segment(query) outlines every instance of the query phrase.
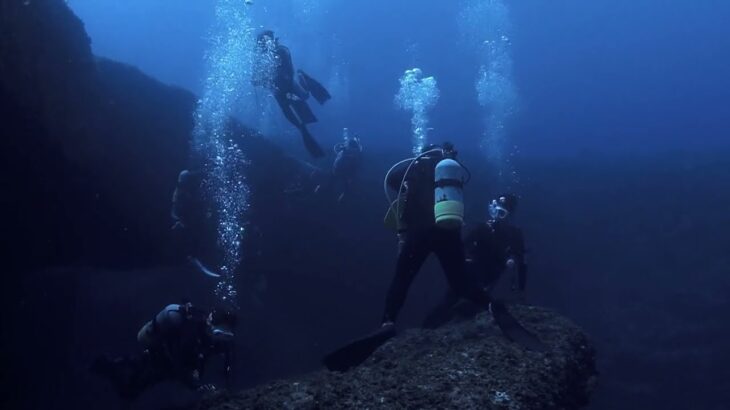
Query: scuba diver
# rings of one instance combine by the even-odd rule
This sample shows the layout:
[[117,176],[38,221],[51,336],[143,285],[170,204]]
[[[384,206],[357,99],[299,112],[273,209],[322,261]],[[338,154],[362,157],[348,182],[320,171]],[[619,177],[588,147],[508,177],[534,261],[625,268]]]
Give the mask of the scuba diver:
[[158,383],[165,381],[177,381],[192,389],[203,391],[216,389],[214,385],[202,384],[206,362],[213,356],[222,355],[224,359],[224,375],[227,384],[231,379],[234,330],[237,320],[236,315],[231,311],[224,308],[215,308],[207,312],[198,309],[190,303],[168,305],[140,329],[137,336],[142,352],[136,355],[112,359],[105,356],[96,359],[90,369],[98,375],[109,380],[121,398],[128,402],[134,401],[147,389]]
[[488,290],[492,290],[503,273],[507,271],[513,272],[511,289],[521,294],[525,291],[526,285],[527,266],[525,258],[526,249],[522,230],[513,223],[518,203],[517,195],[506,193],[491,201],[489,208],[490,219],[486,222],[475,227],[465,238],[467,253],[470,257],[466,262],[473,272],[483,272],[477,278],[478,284]]
[[358,137],[349,137],[347,130],[346,128],[344,142],[336,144],[333,148],[336,155],[332,168],[329,181],[324,185],[318,185],[315,190],[315,194],[323,190],[326,191],[336,190],[341,193],[338,196],[338,202],[341,202],[350,189],[361,165],[362,151],[362,145]]
[[[406,166],[402,164],[399,169],[393,170],[386,178],[387,185],[399,194],[394,205],[399,225],[399,250],[394,277],[388,290],[385,310],[382,321],[384,327],[393,325],[404,302],[410,285],[430,252],[436,254],[452,289],[459,295],[477,300],[480,304],[487,305],[489,301],[467,283],[464,265],[464,250],[461,238],[461,224],[463,220],[463,203],[457,197],[442,202],[435,202],[434,188],[456,188],[460,191],[465,181],[465,173],[463,168],[455,159],[457,154],[452,145],[447,143],[441,147],[429,146],[425,148],[424,152]],[[437,178],[436,172],[437,166],[444,160],[456,169],[445,179]],[[447,205],[454,209],[445,210],[440,214],[438,207],[440,203]]]
[[172,197],[171,217],[173,221],[172,229],[177,245],[183,252],[187,260],[191,264],[199,271],[206,275],[213,277],[220,277],[220,275],[210,270],[198,259],[204,251],[204,245],[209,236],[207,230],[211,219],[203,192],[203,172],[193,170],[184,170],[179,173],[177,184]]
[[[489,219],[484,223],[478,224],[467,235],[465,239],[467,272],[471,279],[480,287],[490,294],[505,271],[512,272],[511,290],[517,293],[521,300],[526,286],[527,265],[525,261],[525,247],[522,230],[512,223],[517,206],[518,198],[512,194],[502,194],[496,199],[492,200],[489,206]],[[443,301],[430,313],[424,323],[424,327],[431,328],[437,327],[446,322],[456,313],[454,308],[460,298],[450,289],[446,294]],[[459,312],[467,316],[479,313],[473,309]]]
[[271,30],[265,30],[257,36],[257,44],[260,60],[266,66],[256,70],[254,85],[265,87],[272,92],[286,119],[300,131],[306,149],[315,158],[323,157],[325,153],[307,129],[307,124],[316,123],[317,119],[306,101],[311,94],[321,105],[331,98],[329,92],[318,82],[301,70],[296,70],[296,76],[290,52],[288,48],[280,43]]
[[[462,187],[468,182],[469,172],[456,159],[457,153],[452,144],[445,143],[441,146],[428,146],[415,158],[409,158],[393,166],[386,176],[385,184],[390,206],[386,219],[386,223],[397,228],[399,236],[399,249],[394,276],[388,291],[380,329],[366,337],[356,340],[326,356],[322,362],[331,370],[344,371],[363,362],[381,345],[395,335],[395,322],[402,307],[412,282],[430,253],[435,253],[444,271],[451,290],[460,298],[467,299],[484,309],[490,310],[503,333],[510,339],[532,349],[541,349],[543,344],[539,340],[520,325],[502,303],[492,303],[487,293],[478,287],[466,273],[465,256],[461,235],[464,212]],[[397,191],[397,198],[392,202],[387,188]]]

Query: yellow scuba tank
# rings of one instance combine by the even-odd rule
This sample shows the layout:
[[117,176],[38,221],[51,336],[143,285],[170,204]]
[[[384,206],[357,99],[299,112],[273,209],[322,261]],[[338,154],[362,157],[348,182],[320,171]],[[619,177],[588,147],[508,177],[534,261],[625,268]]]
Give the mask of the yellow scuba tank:
[[456,161],[450,158],[442,159],[436,166],[435,171],[435,199],[434,212],[436,225],[442,228],[449,229],[459,229],[463,224],[464,216],[463,188],[465,177],[465,172],[463,167]]

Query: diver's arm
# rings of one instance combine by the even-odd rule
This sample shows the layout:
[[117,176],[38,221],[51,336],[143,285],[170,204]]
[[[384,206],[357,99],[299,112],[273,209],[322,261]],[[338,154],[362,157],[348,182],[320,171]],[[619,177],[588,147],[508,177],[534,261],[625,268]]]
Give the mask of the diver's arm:
[[397,192],[400,190],[407,168],[408,168],[408,163],[401,165],[390,173],[388,177],[387,182],[388,187]]

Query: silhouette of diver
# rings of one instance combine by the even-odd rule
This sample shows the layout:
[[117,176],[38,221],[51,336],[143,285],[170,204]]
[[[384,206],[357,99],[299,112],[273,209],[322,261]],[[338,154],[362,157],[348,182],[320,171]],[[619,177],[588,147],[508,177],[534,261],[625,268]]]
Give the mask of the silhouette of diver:
[[254,85],[261,86],[267,88],[272,92],[286,119],[298,129],[301,133],[305,147],[312,157],[319,158],[325,155],[324,151],[309,132],[306,126],[317,121],[316,117],[306,101],[311,94],[321,105],[331,98],[329,92],[318,82],[301,70],[296,70],[296,76],[290,52],[288,48],[280,43],[271,30],[266,30],[257,35],[257,46],[261,61],[272,63],[265,68],[257,70]]
[[326,191],[333,191],[338,194],[337,201],[341,203],[345,195],[349,193],[360,168],[362,156],[362,145],[359,138],[352,137],[341,143],[336,144],[333,148],[336,156],[332,166],[330,178],[327,182],[316,187],[315,192]]

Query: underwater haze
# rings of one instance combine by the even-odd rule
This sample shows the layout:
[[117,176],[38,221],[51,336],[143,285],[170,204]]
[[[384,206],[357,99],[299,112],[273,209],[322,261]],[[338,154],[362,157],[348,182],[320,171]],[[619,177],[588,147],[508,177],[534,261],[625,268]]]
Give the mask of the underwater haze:
[[[5,128],[2,156],[5,266],[2,407],[23,409],[454,408],[535,409],[728,409],[730,395],[730,109],[730,2],[718,0],[182,0],[3,0],[0,9],[0,118]],[[502,246],[496,283],[479,283],[508,305],[506,321],[495,304],[470,312],[460,304],[449,313],[449,325],[423,330],[448,288],[479,305],[476,285],[452,275],[474,262],[471,232],[486,225]],[[418,178],[425,178],[426,217],[439,233],[444,219],[458,233],[445,238],[413,228]],[[416,277],[412,252],[430,247],[443,259],[429,258]],[[196,343],[209,349],[183,364],[170,358]],[[341,374],[338,367],[375,341],[375,348]],[[197,365],[212,355],[217,361],[182,378],[180,368]],[[405,301],[397,323],[392,315],[401,288]],[[497,234],[503,221],[513,228],[507,239]],[[168,336],[177,342],[154,350]],[[449,237],[460,249],[444,250]]]
[[[506,15],[483,13],[468,25],[483,26],[506,25],[510,44],[517,113],[511,127],[510,145],[517,145],[522,155],[551,157],[590,154],[643,154],[688,149],[695,152],[727,145],[729,72],[730,29],[725,23],[730,5],[721,1],[554,1],[504,1]],[[404,1],[264,0],[251,5],[260,16],[254,26],[272,28],[293,51],[298,63],[323,78],[339,76],[348,98],[343,107],[344,122],[371,136],[372,142],[386,147],[389,140],[401,147],[406,141],[390,138],[403,117],[391,107],[399,76],[405,69],[418,66],[441,81],[441,100],[432,115],[433,137],[472,144],[481,131],[483,118],[473,87],[480,63],[473,44],[462,35],[459,28],[464,1]],[[161,80],[200,92],[206,36],[212,21],[214,2],[71,0],[69,4],[86,24],[95,53],[134,65]]]

